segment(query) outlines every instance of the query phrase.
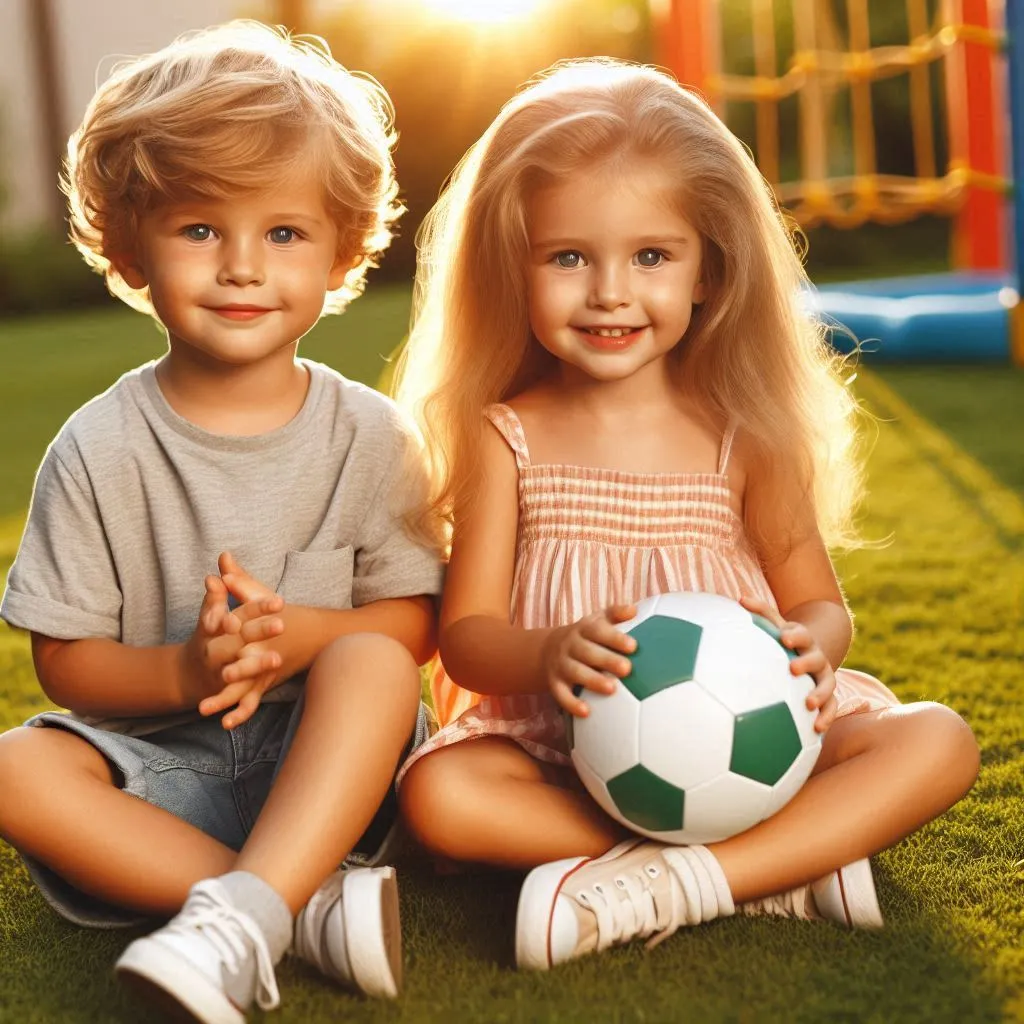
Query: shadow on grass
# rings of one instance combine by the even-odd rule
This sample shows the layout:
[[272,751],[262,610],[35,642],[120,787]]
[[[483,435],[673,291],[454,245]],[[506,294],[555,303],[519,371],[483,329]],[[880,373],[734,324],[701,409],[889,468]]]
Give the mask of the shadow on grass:
[[[648,954],[637,944],[575,962],[548,974],[518,973],[513,966],[513,934],[519,878],[505,874],[436,876],[421,864],[404,864],[401,872],[406,968],[405,993],[396,1003],[369,1001],[327,985],[306,966],[287,961],[279,970],[284,1006],[272,1015],[253,1014],[253,1019],[278,1022],[377,1021],[550,1021],[592,1023],[600,1021],[951,1021],[1003,1021],[1002,995],[988,981],[955,917],[932,913],[886,871],[883,858],[876,871],[888,925],[881,933],[847,932],[833,925],[763,918],[730,920],[684,931]],[[56,918],[12,862],[13,850],[0,851],[8,891],[4,895],[4,956],[0,962],[0,1019],[13,1022],[133,1022],[150,1019],[146,1010],[119,991],[110,973],[114,960],[134,932],[100,933],[73,928]]]
[[1012,366],[930,365],[877,365],[869,363],[870,369],[877,374],[922,416],[940,429],[1009,488],[1024,499],[1024,461],[1021,457],[1021,438],[1024,433],[1024,370]]

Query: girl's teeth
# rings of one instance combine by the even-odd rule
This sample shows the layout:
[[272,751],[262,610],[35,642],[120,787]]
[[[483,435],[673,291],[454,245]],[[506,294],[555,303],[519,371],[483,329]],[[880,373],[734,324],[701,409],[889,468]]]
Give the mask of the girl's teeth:
[[612,329],[589,329],[589,333],[602,337],[617,338],[624,336],[632,332],[633,328],[616,328]]

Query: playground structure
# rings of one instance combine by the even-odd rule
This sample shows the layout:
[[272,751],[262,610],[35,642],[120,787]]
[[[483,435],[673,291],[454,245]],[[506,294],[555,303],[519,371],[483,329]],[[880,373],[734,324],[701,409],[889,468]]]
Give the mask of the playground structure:
[[[810,298],[820,313],[845,325],[875,358],[898,360],[1024,362],[1024,189],[1012,185],[1024,181],[1024,0],[905,0],[908,37],[905,45],[872,45],[869,0],[843,0],[845,26],[834,23],[832,0],[664,0],[654,12],[660,59],[681,81],[700,90],[721,113],[726,103],[754,103],[756,160],[784,207],[804,229],[823,224],[850,230],[866,223],[897,224],[930,213],[954,218],[950,273],[864,281],[818,288]],[[872,102],[872,84],[902,74],[908,79],[914,176],[879,174]],[[752,33],[752,75],[723,71],[723,8],[728,4],[749,10]],[[848,89],[854,173],[831,174],[828,142],[835,97]],[[780,103],[795,96],[799,125],[799,177],[783,181],[780,157]],[[946,167],[938,168],[933,67],[941,62],[944,83]],[[779,69],[776,9],[789,4],[793,30],[792,57]],[[834,342],[841,348],[851,344],[842,331],[834,331]]]

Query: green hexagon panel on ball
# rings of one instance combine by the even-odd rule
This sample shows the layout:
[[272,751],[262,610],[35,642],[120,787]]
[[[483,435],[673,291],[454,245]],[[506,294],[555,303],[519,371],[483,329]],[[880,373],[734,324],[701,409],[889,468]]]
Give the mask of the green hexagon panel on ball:
[[637,616],[619,627],[637,640],[631,672],[609,696],[586,692],[590,715],[574,719],[569,734],[572,759],[580,778],[596,801],[618,821],[637,832],[668,843],[693,844],[720,841],[751,827],[783,807],[807,780],[820,751],[820,736],[813,728],[816,715],[804,706],[814,680],[789,671],[793,653],[781,645],[777,628],[730,599],[705,593],[670,593],[639,601]]

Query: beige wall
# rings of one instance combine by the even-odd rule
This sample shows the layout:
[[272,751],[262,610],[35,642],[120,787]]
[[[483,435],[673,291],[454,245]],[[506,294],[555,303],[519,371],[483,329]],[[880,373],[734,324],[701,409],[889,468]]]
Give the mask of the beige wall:
[[[54,47],[61,80],[62,132],[66,137],[77,124],[95,88],[119,57],[154,51],[185,30],[204,27],[242,14],[272,18],[273,0],[51,0],[54,24]],[[54,188],[55,172],[46,165],[45,146],[40,120],[40,102],[27,7],[37,0],[0,0],[0,176],[8,192],[8,202],[0,214],[0,229],[27,229],[47,217],[46,190]]]

